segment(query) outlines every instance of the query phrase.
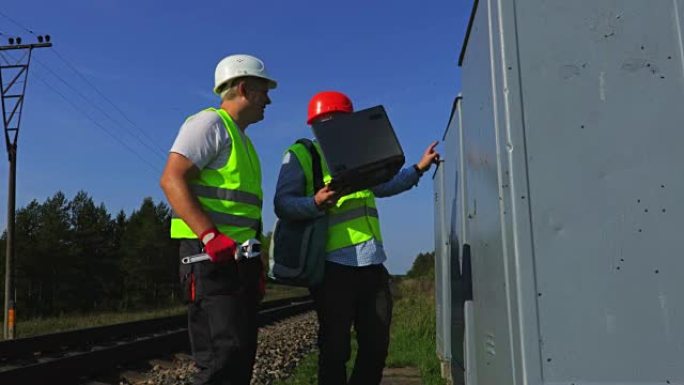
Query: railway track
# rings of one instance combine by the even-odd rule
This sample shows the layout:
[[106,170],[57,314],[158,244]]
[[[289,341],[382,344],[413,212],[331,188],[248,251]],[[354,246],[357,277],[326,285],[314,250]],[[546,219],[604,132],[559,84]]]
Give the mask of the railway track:
[[[186,315],[177,316],[105,326],[0,342],[0,384],[6,385],[76,383],[86,378],[115,368],[123,364],[161,356],[173,352],[189,350]],[[312,302],[309,297],[296,297],[263,303],[259,312],[259,325],[262,326],[312,309]]]

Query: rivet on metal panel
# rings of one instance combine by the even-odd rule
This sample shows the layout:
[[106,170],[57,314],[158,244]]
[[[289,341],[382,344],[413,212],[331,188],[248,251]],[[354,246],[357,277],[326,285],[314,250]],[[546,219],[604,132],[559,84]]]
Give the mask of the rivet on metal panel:
[[648,212],[648,209],[645,209],[644,212]]
[[640,199],[639,200],[638,198],[637,203],[640,203]]
[[656,273],[654,274],[659,274],[659,270],[656,269],[654,272]]
[[615,270],[620,270],[620,266],[619,266],[615,268],[617,269]]
[[666,209],[663,208],[662,211],[664,214],[666,211]]
[[581,129],[584,129],[586,127],[583,125],[581,125]]

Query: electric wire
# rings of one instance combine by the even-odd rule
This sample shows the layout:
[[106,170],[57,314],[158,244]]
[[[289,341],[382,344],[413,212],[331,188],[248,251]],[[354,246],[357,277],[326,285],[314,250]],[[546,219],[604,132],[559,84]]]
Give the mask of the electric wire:
[[35,36],[35,33],[31,30],[22,25],[7,15],[0,11],[0,16],[1,16],[5,18],[17,26],[31,34]]
[[[102,92],[90,81],[70,62],[53,47],[52,47],[51,51],[70,69],[82,80],[87,84],[101,97],[115,109],[128,123],[145,137],[149,142],[154,144],[152,146],[142,141],[138,135],[132,134],[137,140],[154,153],[161,156],[163,161],[166,157],[166,151],[157,145],[157,141],[151,137],[131,119],[108,97]],[[0,15],[27,32],[35,36],[37,35],[31,30],[7,15],[0,11]],[[113,121],[116,122],[110,115],[106,115]],[[45,66],[44,64],[40,63],[41,65]],[[99,107],[96,108],[100,111]]]
[[151,137],[125,114],[122,109],[117,106],[113,101],[102,92],[90,81],[73,65],[65,58],[57,50],[53,48],[52,52],[80,78],[87,84],[101,97],[111,105],[126,121],[152,143],[155,143],[155,148],[162,153],[164,159],[166,156],[166,151],[156,145],[157,141]]
[[[125,142],[92,117],[91,115],[84,111],[75,103],[56,88],[52,86],[38,74],[34,73],[33,75],[51,91],[56,94],[65,101],[73,108],[101,130],[111,137],[121,145],[150,167],[150,169],[158,175],[161,173],[161,169],[151,163],[140,155],[138,151],[131,147]],[[0,56],[6,61],[8,61],[4,54],[0,53]]]
[[[77,95],[84,101],[90,105],[105,117],[121,127],[125,127],[125,125],[120,123],[118,120],[113,117],[104,109],[100,107],[95,103],[93,102],[61,76],[49,67],[36,58],[36,62],[44,69],[57,79]],[[166,154],[157,147],[153,147],[129,130],[127,130],[138,142],[149,150],[153,154],[164,161]]]

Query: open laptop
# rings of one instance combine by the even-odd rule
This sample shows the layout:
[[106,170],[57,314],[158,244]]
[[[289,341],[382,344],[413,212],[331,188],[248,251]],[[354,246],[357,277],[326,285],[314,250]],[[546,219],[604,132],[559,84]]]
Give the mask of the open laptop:
[[337,116],[333,119],[313,124],[312,128],[315,138],[319,143],[329,168],[332,178],[330,185],[332,189],[349,193],[365,189],[390,180],[401,168],[405,161],[404,153],[388,118],[383,106],[379,105],[374,107],[343,115]]

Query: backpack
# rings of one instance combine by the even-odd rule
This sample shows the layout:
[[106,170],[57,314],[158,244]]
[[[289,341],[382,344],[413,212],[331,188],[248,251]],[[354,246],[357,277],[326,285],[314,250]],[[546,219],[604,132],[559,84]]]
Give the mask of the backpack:
[[[325,248],[327,240],[328,216],[324,215],[316,218],[305,220],[294,220],[276,219],[270,245],[269,260],[269,277],[280,283],[295,286],[311,287],[320,284],[322,280],[325,266]],[[323,176],[320,156],[310,139],[300,139],[295,143],[300,143],[306,147],[312,157],[314,193],[323,187]]]

